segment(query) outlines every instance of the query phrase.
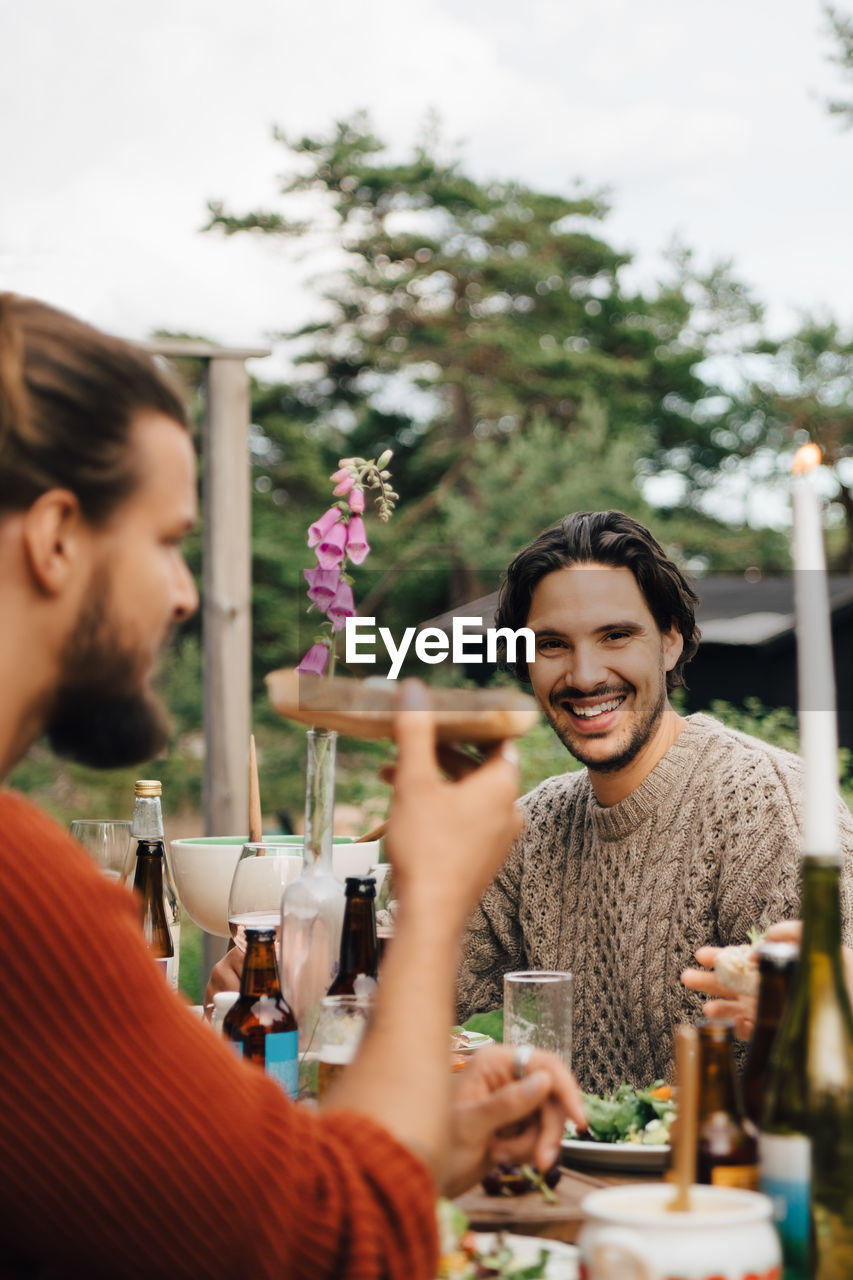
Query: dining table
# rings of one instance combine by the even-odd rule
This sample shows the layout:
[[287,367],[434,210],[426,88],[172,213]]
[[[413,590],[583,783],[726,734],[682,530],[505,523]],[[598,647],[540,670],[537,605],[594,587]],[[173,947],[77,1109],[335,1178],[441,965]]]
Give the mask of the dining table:
[[489,1196],[478,1185],[456,1198],[454,1203],[466,1214],[471,1230],[489,1232],[504,1231],[519,1235],[528,1235],[575,1243],[583,1222],[582,1202],[591,1191],[614,1185],[656,1184],[666,1180],[662,1172],[640,1172],[610,1171],[597,1167],[564,1167],[559,1181],[553,1190],[554,1200],[550,1203],[538,1190],[515,1196]]

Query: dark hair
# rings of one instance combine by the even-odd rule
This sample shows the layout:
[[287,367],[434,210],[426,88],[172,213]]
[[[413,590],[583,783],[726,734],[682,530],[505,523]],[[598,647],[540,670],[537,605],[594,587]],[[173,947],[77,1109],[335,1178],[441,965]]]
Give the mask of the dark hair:
[[[515,556],[507,570],[500,590],[495,623],[515,631],[526,624],[533,592],[540,581],[551,572],[578,563],[597,563],[630,569],[661,632],[668,631],[674,622],[683,637],[683,650],[673,669],[667,673],[667,691],[684,684],[683,669],[697,652],[700,634],[694,619],[699,598],[677,566],[668,558],[648,529],[620,511],[574,513],[564,518],[560,524],[546,531]],[[521,656],[512,668],[519,679],[530,682],[526,664]]]
[[184,426],[188,425],[182,398],[148,353],[128,342],[107,335],[68,314],[33,299],[0,292],[0,512],[25,509],[42,493],[55,487],[70,489],[78,498],[83,516],[93,524],[103,522],[138,483],[128,445],[129,431],[136,414],[146,410],[162,413]]

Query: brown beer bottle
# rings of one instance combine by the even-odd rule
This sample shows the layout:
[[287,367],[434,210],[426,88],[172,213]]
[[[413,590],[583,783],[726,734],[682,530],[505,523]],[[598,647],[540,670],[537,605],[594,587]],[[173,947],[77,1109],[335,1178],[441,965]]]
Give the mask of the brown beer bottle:
[[760,983],[757,1004],[755,1025],[741,1082],[745,1113],[756,1126],[760,1125],[765,1086],[773,1048],[785,1009],[799,953],[798,944],[791,942],[765,940],[758,945]]
[[141,896],[143,934],[148,947],[167,979],[171,982],[173,977],[175,951],[166,912],[164,889],[164,875],[165,853],[160,802],[161,782],[154,780],[140,780],[135,783],[135,802],[130,836],[137,839],[136,865],[133,888]]
[[225,1039],[230,1040],[239,1055],[258,1064],[285,1089],[291,1098],[295,1098],[298,1090],[298,1036],[296,1019],[281,992],[274,948],[276,930],[246,927],[246,950],[240,985],[240,994],[224,1018],[222,1032]]
[[704,1019],[698,1021],[700,1080],[698,1121],[697,1183],[757,1190],[759,1182],[758,1143],[755,1127],[744,1115],[736,1080],[731,1021]]
[[346,904],[341,939],[339,971],[328,990],[327,995],[369,994],[375,986],[378,970],[378,951],[375,914],[376,882],[374,877],[346,877]]

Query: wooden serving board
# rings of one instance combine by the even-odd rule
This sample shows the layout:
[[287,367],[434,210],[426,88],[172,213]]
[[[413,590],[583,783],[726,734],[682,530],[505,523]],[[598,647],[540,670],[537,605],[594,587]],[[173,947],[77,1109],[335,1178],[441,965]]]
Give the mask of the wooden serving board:
[[554,1190],[555,1203],[547,1202],[539,1192],[513,1197],[488,1196],[479,1185],[457,1198],[455,1202],[468,1218],[470,1226],[475,1231],[506,1231],[518,1234],[540,1236],[574,1243],[582,1223],[581,1201],[591,1192],[605,1185],[599,1177],[566,1170]]
[[[320,677],[302,674],[295,669],[279,669],[265,677],[271,705],[283,717],[316,727],[335,731],[348,736],[367,738],[392,738],[400,687],[393,682],[374,683],[342,677]],[[485,745],[524,734],[537,722],[538,708],[533,698],[513,688],[463,689],[428,687],[430,704],[435,716],[438,741]]]

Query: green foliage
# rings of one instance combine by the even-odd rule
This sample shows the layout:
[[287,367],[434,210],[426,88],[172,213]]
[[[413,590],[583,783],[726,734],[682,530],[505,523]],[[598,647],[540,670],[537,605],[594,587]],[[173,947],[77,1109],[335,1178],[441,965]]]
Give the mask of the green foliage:
[[[841,12],[829,4],[824,4],[823,13],[827,21],[828,31],[834,43],[834,52],[829,56],[829,60],[839,66],[848,82],[853,74],[853,18]],[[831,99],[826,103],[829,113],[839,117],[846,128],[853,124],[853,101],[847,99]]]
[[[399,516],[375,545],[421,562],[427,554],[444,583],[445,605],[476,594],[481,570],[505,562],[520,544],[578,503],[587,508],[616,505],[644,513],[635,474],[674,467],[698,483],[717,469],[728,448],[720,433],[731,404],[708,379],[708,358],[731,342],[731,333],[757,322],[758,310],[725,265],[700,273],[686,249],[673,251],[669,278],[648,295],[626,289],[622,281],[629,258],[599,235],[608,208],[599,193],[544,193],[510,180],[475,182],[432,131],[402,160],[391,157],[362,114],[318,136],[279,140],[287,151],[289,171],[280,188],[284,213],[261,211],[238,216],[214,202],[208,226],[228,235],[253,232],[300,243],[305,253],[335,243],[343,266],[317,283],[326,307],[321,319],[282,335],[303,376],[269,394],[277,410],[257,403],[256,419],[272,441],[289,431],[292,445],[300,429],[334,462],[334,454],[395,449],[394,479],[403,499]],[[520,485],[523,501],[508,501],[508,493]],[[314,216],[304,220],[307,196]],[[761,562],[759,546],[748,559]]]

